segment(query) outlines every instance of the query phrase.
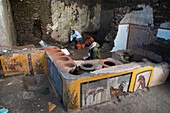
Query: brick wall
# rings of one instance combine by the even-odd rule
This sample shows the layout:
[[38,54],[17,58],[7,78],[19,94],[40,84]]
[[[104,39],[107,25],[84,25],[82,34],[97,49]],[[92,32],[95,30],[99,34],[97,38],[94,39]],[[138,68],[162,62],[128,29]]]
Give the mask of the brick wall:
[[46,34],[46,27],[48,23],[51,23],[50,5],[50,0],[41,0],[41,3],[40,0],[10,0],[12,7],[14,19],[14,23],[16,28],[17,36],[17,45],[20,45],[33,44],[37,45],[38,43],[41,39],[45,39],[47,40],[49,39],[49,35]]

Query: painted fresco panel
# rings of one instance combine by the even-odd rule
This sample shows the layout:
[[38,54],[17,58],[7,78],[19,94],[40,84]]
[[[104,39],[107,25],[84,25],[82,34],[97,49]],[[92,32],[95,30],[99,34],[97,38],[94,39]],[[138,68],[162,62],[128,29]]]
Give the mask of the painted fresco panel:
[[127,92],[129,90],[129,86],[131,77],[131,72],[130,74],[122,75],[108,79],[107,84],[107,90],[108,94],[107,92],[107,98],[108,100],[111,99],[112,96],[114,96],[114,94],[119,93]]
[[47,74],[46,59],[45,53],[31,53],[31,57],[33,69],[34,75],[42,75]]
[[47,60],[47,70],[48,74],[50,74],[51,62],[51,61],[48,57]]
[[118,93],[122,92],[126,92],[128,91],[131,77],[132,74],[130,72],[129,74],[121,75],[98,80],[87,82],[81,84],[81,107],[86,107],[90,105],[93,105],[107,101],[111,99],[111,97]]
[[170,34],[170,29],[163,29],[159,28],[158,30],[157,37],[162,38],[164,38],[166,40],[170,40],[170,36],[169,38]]
[[53,62],[52,62],[48,59],[47,58],[48,65],[47,63],[48,69],[48,75],[50,79],[50,80],[52,83],[53,87],[54,87],[56,92],[62,97],[63,95],[62,96],[63,90],[63,82],[61,78],[57,68],[56,67]]
[[128,48],[125,49],[134,49],[136,47],[140,47],[144,45],[147,45],[151,43],[157,39],[156,34],[157,34],[157,30],[150,30],[150,28],[146,26],[134,25],[130,25],[129,39],[128,42]]
[[29,74],[29,69],[28,60],[28,56],[27,54],[19,53],[15,53],[11,54],[7,55],[9,56],[3,55],[1,56],[1,60],[3,69],[5,76],[17,75],[22,74]]
[[141,89],[142,89],[148,86],[150,78],[150,76],[152,72],[151,70],[147,70],[149,71],[145,71],[140,73],[136,75],[136,78],[134,87],[134,91]]
[[61,97],[62,95],[63,90],[62,92],[63,83],[62,80],[59,74],[58,70],[54,64],[52,62],[52,70],[51,70],[53,74],[52,73],[52,77],[54,82],[53,86],[54,85],[55,88],[56,86],[56,90]]
[[2,65],[5,76],[20,75],[26,74],[37,75],[42,75],[47,74],[46,58],[45,53],[30,53],[32,54],[26,53],[15,53],[7,55],[2,55],[1,57]]
[[92,105],[105,101],[106,99],[107,83],[107,79],[102,79],[100,80],[94,81],[87,83],[82,84],[82,106],[87,106]]
[[126,49],[133,49],[133,47],[141,47],[143,45],[147,44],[148,42],[149,37],[150,33],[147,27],[132,25],[130,25],[129,40],[128,44],[128,48]]

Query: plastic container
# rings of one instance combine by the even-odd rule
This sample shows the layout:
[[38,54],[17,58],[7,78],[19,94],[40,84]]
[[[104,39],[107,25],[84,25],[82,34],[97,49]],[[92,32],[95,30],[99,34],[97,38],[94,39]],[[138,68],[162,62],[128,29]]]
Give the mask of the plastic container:
[[81,48],[84,48],[85,46],[85,44],[83,44],[82,43]]
[[81,44],[77,44],[76,47],[77,49],[81,49],[82,47],[82,45]]

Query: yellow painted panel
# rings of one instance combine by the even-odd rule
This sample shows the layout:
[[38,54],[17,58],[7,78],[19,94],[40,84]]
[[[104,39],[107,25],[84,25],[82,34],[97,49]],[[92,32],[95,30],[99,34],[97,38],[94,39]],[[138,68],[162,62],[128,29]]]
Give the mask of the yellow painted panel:
[[[134,91],[134,87],[135,87],[135,82],[137,82],[138,81],[137,75],[139,75],[143,73],[144,74],[146,72],[150,71],[150,74],[149,75],[147,75],[149,78],[147,78],[148,82],[146,81],[149,84],[146,84],[145,86],[149,87],[151,83],[151,81],[153,76],[153,71],[154,71],[154,68],[153,67],[144,67],[144,68],[140,68],[141,69],[133,70],[133,75],[132,76],[130,87],[129,89],[130,92],[133,92]],[[146,79],[146,78],[145,78]]]
[[35,76],[38,75],[42,75],[47,74],[47,66],[45,53],[31,53],[31,58],[32,62],[33,70]]
[[151,72],[149,76],[150,76],[148,84],[148,88],[150,86],[153,74],[154,68],[152,67],[144,67],[142,68],[130,71],[119,73],[114,74],[110,74],[95,76],[87,78],[81,78],[75,81],[72,85],[70,89],[70,91],[75,93],[75,95],[77,94],[78,101],[77,99],[78,108],[80,108],[80,90],[83,90],[81,89],[80,88],[80,84],[85,82],[89,82],[97,80],[106,78],[113,77],[121,75],[125,75],[126,76],[125,74],[132,73],[131,78],[129,85],[129,91],[132,92],[133,92],[134,87],[136,79],[136,75],[140,73],[146,72],[150,70]]
[[29,73],[29,69],[28,60],[27,54],[21,53],[14,53],[12,54],[7,55],[9,56],[2,55],[1,58],[2,66],[5,76],[15,75]]

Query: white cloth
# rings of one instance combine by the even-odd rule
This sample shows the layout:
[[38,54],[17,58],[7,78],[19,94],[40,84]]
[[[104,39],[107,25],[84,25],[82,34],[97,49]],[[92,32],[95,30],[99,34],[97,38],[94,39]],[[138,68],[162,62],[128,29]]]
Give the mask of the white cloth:
[[90,50],[95,47],[97,43],[95,42],[94,42],[90,45],[88,54],[89,58],[91,55],[90,54]]
[[74,34],[70,34],[70,41],[72,41],[75,36],[77,38],[75,39],[81,38],[82,38],[82,37],[78,31],[74,30],[76,32]]
[[65,48],[64,49],[60,49],[67,55],[70,55],[69,51]]
[[49,46],[42,40],[38,43],[43,47],[56,47],[54,46]]

